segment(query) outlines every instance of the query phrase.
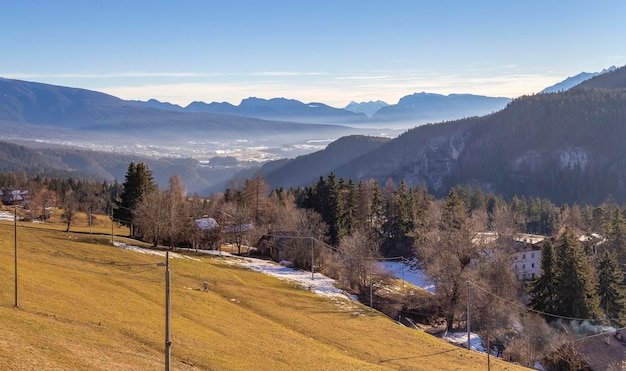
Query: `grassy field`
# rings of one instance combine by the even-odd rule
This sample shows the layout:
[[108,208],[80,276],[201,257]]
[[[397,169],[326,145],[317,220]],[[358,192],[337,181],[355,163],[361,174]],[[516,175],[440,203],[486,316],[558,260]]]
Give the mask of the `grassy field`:
[[[462,370],[487,368],[487,356],[450,345],[422,332],[399,326],[384,316],[352,302],[320,297],[284,281],[237,267],[225,257],[190,256],[170,259],[172,278],[172,369],[236,370]],[[162,257],[111,247],[110,236],[91,236],[79,225],[72,229],[82,233],[65,233],[61,224],[18,223],[19,307],[14,307],[14,263],[13,222],[0,222],[0,370],[154,370],[164,368],[164,269],[156,264],[163,261]],[[516,370],[518,366],[492,360],[493,370]],[[208,293],[201,289],[205,280],[209,285]]]

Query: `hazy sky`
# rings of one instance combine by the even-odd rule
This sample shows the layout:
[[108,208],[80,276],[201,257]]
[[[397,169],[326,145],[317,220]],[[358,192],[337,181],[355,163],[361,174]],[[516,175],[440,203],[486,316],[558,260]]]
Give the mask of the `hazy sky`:
[[612,65],[625,66],[626,1],[552,1],[548,0],[370,1],[225,0],[221,1],[160,1],[106,0],[54,1],[0,0],[0,76],[4,77],[98,90],[126,99],[155,99],[185,105],[195,100],[239,102],[250,96],[265,98],[282,97],[343,107],[351,101],[383,100],[394,104],[403,96],[417,92],[464,93],[513,97],[534,93],[580,71],[595,72]]

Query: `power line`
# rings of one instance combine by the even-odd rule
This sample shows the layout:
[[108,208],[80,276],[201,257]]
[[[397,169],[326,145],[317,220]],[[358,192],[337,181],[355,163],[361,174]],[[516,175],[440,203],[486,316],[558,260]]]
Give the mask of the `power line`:
[[[80,261],[104,266],[127,267],[141,267],[154,266],[158,263],[147,263],[125,264],[113,262],[99,262],[97,261],[80,259],[48,243],[35,234],[30,229],[32,228],[25,228],[21,226],[19,227],[25,231],[28,232],[29,236],[33,237],[46,247],[55,247],[54,251],[65,255]],[[54,266],[95,274],[119,277],[148,282],[155,282],[152,280],[135,278],[127,276],[130,274],[137,274],[146,272],[152,269],[148,269],[132,272],[126,272],[126,275],[106,272],[99,272],[82,268],[74,267],[72,266],[49,262],[38,259],[29,258],[22,257],[21,259]],[[0,252],[0,254],[6,255],[10,255],[12,254]]]
[[529,308],[521,304],[516,303],[512,301],[487,290],[470,281],[468,281],[471,285],[482,291],[499,299],[503,301],[508,304],[512,305],[524,310],[524,311],[531,312],[542,315],[557,318],[568,320],[579,321],[584,322],[582,321],[597,322],[616,321],[621,319],[610,319],[610,318],[599,320],[600,319],[581,318],[571,317],[554,314]]

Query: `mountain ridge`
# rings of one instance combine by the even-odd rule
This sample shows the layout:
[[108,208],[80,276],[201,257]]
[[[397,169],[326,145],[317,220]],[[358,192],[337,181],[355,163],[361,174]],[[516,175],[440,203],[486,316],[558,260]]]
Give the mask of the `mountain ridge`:
[[[446,95],[422,92],[401,97],[397,104],[388,104],[381,101],[357,103],[352,102],[344,108],[335,108],[320,102],[314,102],[304,103],[295,99],[279,98],[266,99],[253,97],[243,99],[238,106],[227,102],[215,102],[207,103],[200,101],[194,101],[181,110],[188,112],[197,112],[212,113],[271,120],[284,120],[311,124],[318,123],[329,123],[359,127],[364,126],[372,127],[378,125],[383,127],[391,123],[399,123],[407,127],[411,127],[423,124],[427,122],[436,122],[486,114],[503,108],[512,99],[503,97],[492,97],[469,94],[452,94]],[[169,104],[152,100],[145,102],[138,101],[137,103],[152,107],[167,108]],[[181,106],[171,105],[171,109],[179,111]],[[419,97],[427,97],[429,99],[420,101]]]
[[[558,93],[525,96],[515,99],[503,109],[489,115],[415,127],[347,163],[332,169],[338,177],[355,180],[376,179],[381,184],[390,179],[397,182],[403,179],[412,185],[424,184],[434,193],[443,197],[451,187],[460,184],[468,184],[508,197],[518,196],[548,198],[557,203],[579,203],[600,204],[611,194],[619,202],[626,201],[626,147],[623,142],[626,137],[626,66],[612,72],[597,76],[571,90]],[[281,170],[274,170],[274,176],[278,176]]]

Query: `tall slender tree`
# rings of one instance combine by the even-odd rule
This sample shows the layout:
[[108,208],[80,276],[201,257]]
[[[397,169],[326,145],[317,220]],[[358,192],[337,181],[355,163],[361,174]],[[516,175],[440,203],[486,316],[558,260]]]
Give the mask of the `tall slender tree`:
[[570,229],[566,229],[558,241],[556,248],[556,275],[555,277],[556,285],[559,295],[555,303],[555,313],[559,315],[569,317],[591,319],[599,317],[598,297],[596,296],[595,283],[592,267],[587,257],[583,252],[579,242],[573,233]]
[[[529,293],[531,298],[530,307],[538,311],[548,313],[555,313],[555,304],[559,295],[558,289],[556,285],[555,274],[554,250],[552,242],[548,239],[545,239],[541,248],[541,275],[534,281],[530,285]],[[553,320],[553,318],[548,317],[547,320]]]
[[129,226],[131,236],[134,235],[133,218],[133,212],[143,195],[157,189],[156,184],[153,179],[152,173],[144,162],[137,163],[131,162],[128,168],[123,185],[123,190],[120,194],[117,202],[117,206],[114,210],[114,220],[122,224]]
[[165,192],[165,205],[163,205],[166,213],[165,228],[165,237],[169,242],[171,250],[177,241],[182,235],[185,228],[189,223],[189,207],[186,196],[186,189],[179,175],[176,174],[169,178],[169,184],[168,188]]
[[486,224],[486,212],[470,216],[465,205],[452,188],[442,207],[436,202],[430,202],[425,223],[425,233],[416,241],[415,253],[423,266],[425,274],[435,283],[436,296],[441,306],[442,313],[445,318],[448,330],[452,329],[455,319],[461,312],[461,303],[466,294],[466,281],[475,279],[476,273],[472,267],[471,260],[479,257],[479,251],[484,250],[484,239],[477,238],[478,232],[482,230]]
[[624,314],[626,314],[626,294],[622,285],[625,277],[619,269],[615,257],[605,248],[598,266],[598,293],[601,309],[604,313],[606,318],[610,320],[611,324],[620,326],[624,324]]

